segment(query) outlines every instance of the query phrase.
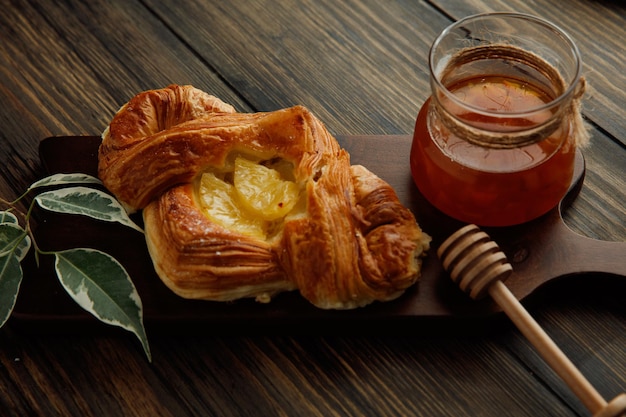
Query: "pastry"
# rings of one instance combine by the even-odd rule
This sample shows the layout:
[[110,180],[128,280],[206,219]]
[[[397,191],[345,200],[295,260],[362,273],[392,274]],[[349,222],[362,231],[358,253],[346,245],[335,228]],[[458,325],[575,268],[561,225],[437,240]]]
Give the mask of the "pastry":
[[349,155],[311,112],[300,105],[271,112],[238,113],[228,104],[193,87],[172,85],[164,89],[140,93],[119,110],[104,133],[99,155],[99,175],[105,185],[130,211],[143,210],[147,245],[157,274],[172,291],[186,298],[226,301],[250,297],[266,303],[280,292],[297,290],[315,306],[325,309],[349,309],[396,298],[419,279],[422,258],[431,240],[418,226],[412,213],[400,203],[393,188],[361,165],[351,166]]

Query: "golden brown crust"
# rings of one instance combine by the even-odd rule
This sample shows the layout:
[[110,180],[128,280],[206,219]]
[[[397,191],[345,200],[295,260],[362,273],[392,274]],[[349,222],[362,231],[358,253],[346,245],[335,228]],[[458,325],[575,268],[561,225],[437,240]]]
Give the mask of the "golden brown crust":
[[419,278],[421,267],[421,258],[429,246],[430,238],[417,226],[413,214],[400,203],[393,189],[385,182],[362,166],[357,165],[350,167],[347,158],[339,158],[328,167],[327,175],[311,186],[308,203],[308,218],[286,223],[283,238],[283,264],[289,265],[289,274],[295,282],[301,294],[318,307],[328,309],[346,309],[364,306],[374,301],[388,301],[398,297]]
[[[141,209],[155,197],[175,185],[190,182],[201,172],[210,167],[224,167],[229,155],[236,152],[249,153],[268,158],[277,156],[293,162],[297,169],[295,174],[300,177],[306,176],[321,160],[329,158],[338,150],[338,146],[316,119],[302,105],[269,113],[206,113],[195,119],[168,126],[163,130],[152,130],[145,136],[137,138],[135,129],[124,123],[123,133],[109,128],[109,134],[104,136],[99,155],[99,175],[106,187],[131,209]],[[127,110],[123,107],[113,120],[111,126],[117,125],[118,115],[123,119],[127,118]],[[143,98],[152,103],[153,97]]]
[[[103,141],[99,150],[99,175],[107,188],[132,210],[143,208],[154,194],[161,192],[178,182],[184,183],[194,174],[177,165],[175,158],[181,156],[181,165],[194,161],[194,142],[187,140],[178,141],[174,138],[168,142],[168,130],[185,122],[220,113],[234,113],[235,109],[217,98],[190,86],[172,85],[166,88],[142,92],[121,107],[103,134]],[[161,177],[154,177],[153,184],[145,183],[150,177],[143,176],[155,174],[168,176],[168,181],[163,182]],[[155,183],[159,183],[154,191]]]
[[127,103],[123,105],[111,122],[104,135],[107,140],[104,149],[106,155],[106,149],[124,149],[149,136],[189,120],[194,120],[211,113],[235,113],[235,108],[219,99],[191,86],[171,85],[165,88],[156,90],[149,90],[136,95]]
[[[143,209],[147,243],[157,272],[166,285],[183,297],[224,301],[250,296],[266,302],[276,293],[297,289],[309,301],[320,308],[347,309],[396,298],[419,278],[421,258],[428,247],[429,237],[422,232],[410,211],[401,205],[393,189],[385,182],[361,166],[351,166],[349,157],[318,119],[301,105],[273,112],[247,114],[226,112],[223,105],[213,106],[218,111],[202,110],[190,118],[187,105],[172,102],[168,92],[156,92],[131,100],[133,107],[144,108],[141,112],[122,110],[113,120],[103,139],[100,155],[100,175],[106,185],[120,200],[133,209]],[[279,158],[293,164],[293,179],[303,191],[301,207],[280,221],[276,231],[265,239],[234,231],[210,219],[201,209],[197,189],[200,175],[205,171],[224,172],[230,169],[235,155],[244,155],[256,160]],[[172,113],[164,123],[140,116],[151,113],[142,106],[171,106],[158,112]],[[186,100],[185,95],[179,95],[177,100]]]
[[209,220],[197,207],[194,197],[192,184],[185,184],[168,190],[157,200],[149,204],[143,211],[148,249],[151,254],[156,271],[166,285],[177,294],[186,298],[227,301],[248,297],[256,297],[261,300],[268,299],[276,293],[295,289],[295,285],[288,280],[279,265],[274,248],[266,242],[243,235],[234,236],[232,232]]

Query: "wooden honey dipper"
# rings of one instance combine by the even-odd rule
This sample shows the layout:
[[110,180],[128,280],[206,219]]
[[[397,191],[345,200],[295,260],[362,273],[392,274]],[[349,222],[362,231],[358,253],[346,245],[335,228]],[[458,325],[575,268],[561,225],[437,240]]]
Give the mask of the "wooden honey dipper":
[[506,256],[487,234],[471,223],[460,229],[443,242],[437,252],[444,268],[463,291],[468,293],[472,299],[482,298],[488,293],[538,351],[544,360],[569,387],[595,417],[618,417],[626,414],[626,393],[621,393],[608,404],[531,316],[503,282],[512,273],[513,269]]

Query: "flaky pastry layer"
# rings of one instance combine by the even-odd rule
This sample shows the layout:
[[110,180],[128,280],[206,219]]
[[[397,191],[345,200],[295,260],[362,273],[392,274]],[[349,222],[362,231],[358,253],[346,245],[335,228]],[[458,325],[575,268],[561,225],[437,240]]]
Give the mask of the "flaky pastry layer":
[[[158,275],[169,288],[183,297],[221,301],[252,297],[268,302],[275,294],[296,289],[315,306],[326,309],[347,309],[396,298],[419,279],[422,258],[431,240],[418,226],[412,213],[400,203],[392,187],[362,166],[351,166],[349,157],[320,121],[302,106],[262,113],[239,113],[218,99],[189,86],[171,86],[165,89],[141,93],[120,109],[103,135],[99,158],[99,175],[109,190],[131,210],[143,209],[147,244]],[[254,161],[285,160],[293,167],[292,179],[303,191],[302,204],[279,221],[273,232],[264,239],[231,230],[227,225],[216,222],[201,209],[197,179],[205,172],[229,172],[235,156],[241,155]]]

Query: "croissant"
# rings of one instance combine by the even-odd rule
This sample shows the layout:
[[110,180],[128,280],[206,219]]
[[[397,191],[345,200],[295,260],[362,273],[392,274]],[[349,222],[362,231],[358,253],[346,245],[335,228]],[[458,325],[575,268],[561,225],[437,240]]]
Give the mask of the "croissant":
[[315,306],[324,309],[351,309],[379,301],[394,300],[418,280],[423,256],[429,247],[430,237],[423,233],[410,210],[401,204],[391,186],[361,165],[351,166],[349,155],[313,114],[302,106],[261,113],[237,113],[232,106],[191,86],[174,86],[143,92],[133,98],[118,111],[104,132],[99,152],[99,175],[105,185],[130,211],[142,209],[147,246],[158,276],[172,291],[185,298],[227,301],[251,297],[267,303],[278,293],[295,290]]

